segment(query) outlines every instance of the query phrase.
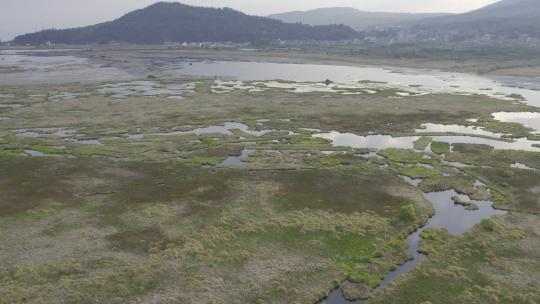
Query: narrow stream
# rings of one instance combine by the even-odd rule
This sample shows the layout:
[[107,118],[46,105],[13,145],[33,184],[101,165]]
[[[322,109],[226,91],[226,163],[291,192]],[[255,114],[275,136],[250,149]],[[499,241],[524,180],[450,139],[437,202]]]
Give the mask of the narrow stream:
[[[432,218],[430,218],[426,225],[409,235],[406,240],[409,245],[408,252],[412,257],[412,259],[399,266],[393,271],[389,272],[381,282],[382,283],[371,292],[375,294],[381,289],[386,286],[400,275],[412,269],[419,263],[426,258],[426,255],[418,252],[419,243],[421,239],[420,234],[425,230],[429,228],[445,228],[453,235],[461,235],[483,220],[496,215],[505,215],[506,211],[497,210],[492,207],[492,202],[488,201],[472,201],[478,206],[478,210],[468,210],[463,206],[455,204],[451,197],[458,196],[467,201],[469,200],[468,196],[459,194],[454,190],[449,190],[445,191],[424,193],[424,197],[431,202],[434,208],[435,212]],[[360,300],[354,301],[349,301],[345,299],[342,293],[341,286],[330,293],[328,297],[320,302],[320,304],[360,304],[364,302]],[[343,285],[351,284],[346,281]]]

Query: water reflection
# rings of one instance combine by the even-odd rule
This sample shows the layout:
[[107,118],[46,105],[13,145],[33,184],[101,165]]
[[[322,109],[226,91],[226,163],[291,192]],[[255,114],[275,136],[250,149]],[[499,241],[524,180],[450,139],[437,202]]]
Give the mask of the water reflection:
[[243,149],[240,155],[238,156],[229,156],[219,165],[224,167],[239,168],[246,168],[248,164],[247,160],[250,155],[254,152],[253,150]]
[[[463,94],[482,94],[504,99],[513,100],[524,98],[527,104],[540,106],[540,92],[527,86],[515,87],[509,77],[502,82],[472,74],[441,72],[442,71],[367,66],[362,67],[331,65],[225,61],[195,61],[184,58],[180,60],[169,60],[157,68],[154,61],[134,70],[155,72],[159,76],[188,76],[229,78],[248,81],[279,80],[319,83],[329,79],[341,85],[352,85],[357,88],[362,88],[371,93],[376,93],[370,88],[384,86],[404,89],[396,95],[406,96],[421,94],[428,92],[447,92]],[[0,73],[0,83],[10,84],[66,83],[80,81],[128,80],[137,76],[117,68],[97,64],[86,58],[64,55],[53,50],[11,51],[0,51],[0,66],[15,67],[11,73]],[[329,87],[309,85],[308,91],[326,91]],[[65,55],[66,51],[78,55],[76,50],[63,50]],[[301,87],[292,87],[291,90],[307,90]],[[256,87],[251,87],[255,92],[260,90]]]
[[418,186],[422,181],[422,179],[414,179],[407,176],[400,176],[405,182],[409,184],[414,186]]
[[119,69],[111,67],[105,67],[81,57],[63,55],[58,53],[58,50],[0,50],[0,66],[8,69],[9,73],[0,73],[0,84],[5,85],[32,84],[50,84],[80,82],[97,82],[107,80],[115,80],[132,79],[133,75]]
[[457,193],[455,190],[446,190],[448,191],[426,193],[424,196],[432,203],[435,210],[435,214],[430,220],[424,229],[431,228],[444,228],[454,235],[459,235],[469,230],[484,219],[486,219],[496,215],[503,215],[507,213],[505,211],[497,210],[492,207],[492,202],[486,201],[473,201],[480,207],[476,210],[466,210],[465,206],[454,204],[452,197],[456,196],[468,202],[468,197]]
[[518,123],[530,128],[534,129],[535,131],[534,133],[540,134],[540,112],[498,112],[491,115],[497,120],[504,122]]
[[127,137],[133,139],[141,139],[147,136],[175,136],[195,134],[195,135],[212,134],[221,134],[229,136],[233,134],[232,130],[239,130],[247,134],[258,137],[277,131],[273,129],[255,130],[249,128],[249,126],[241,123],[233,122],[225,122],[222,126],[216,125],[206,127],[196,128],[192,130],[186,131],[181,131],[161,132],[144,134],[140,133],[134,134],[128,134]]
[[536,171],[540,171],[540,170],[533,168],[530,167],[524,164],[517,162],[515,163],[510,165],[511,168],[526,170]]
[[24,150],[24,153],[30,156],[35,157],[46,157],[47,155],[42,152],[34,150],[32,150],[26,149],[28,150]]
[[482,136],[494,137],[501,138],[504,134],[490,132],[483,129],[479,127],[468,126],[456,125],[449,125],[429,123],[425,123],[421,125],[421,129],[416,129],[415,132],[418,133],[444,133],[467,134],[472,134]]
[[187,93],[192,93],[195,88],[195,83],[186,83],[164,84],[154,81],[132,81],[130,82],[126,82],[102,85],[97,88],[98,93],[103,94],[111,94],[111,98],[124,98],[130,96],[149,96],[168,95],[172,95],[173,99],[182,99],[182,94]]
[[452,73],[437,71],[427,71],[399,68],[361,67],[330,65],[304,64],[294,64],[259,62],[211,61],[202,61],[189,64],[182,62],[178,63],[175,68],[173,63],[165,68],[164,73],[177,76],[217,77],[248,81],[281,80],[301,82],[321,82],[328,79],[338,83],[345,84],[381,85],[401,88],[405,88],[409,91],[413,90],[421,92],[447,92],[471,94],[482,94],[505,99],[513,99],[510,95],[523,97],[529,105],[540,106],[540,92],[524,88],[510,87],[494,80],[470,74]]
[[[414,149],[414,142],[420,138],[420,136],[415,136],[395,137],[388,135],[375,135],[361,136],[350,133],[342,133],[335,131],[327,133],[315,134],[312,137],[326,139],[331,141],[333,146],[360,148],[383,149],[391,148]],[[466,144],[481,144],[491,146],[495,149],[510,150],[519,150],[540,152],[540,147],[536,147],[540,142],[529,140],[525,138],[516,139],[510,142],[491,139],[468,136],[430,136],[434,141],[445,142],[451,144],[459,143]]]

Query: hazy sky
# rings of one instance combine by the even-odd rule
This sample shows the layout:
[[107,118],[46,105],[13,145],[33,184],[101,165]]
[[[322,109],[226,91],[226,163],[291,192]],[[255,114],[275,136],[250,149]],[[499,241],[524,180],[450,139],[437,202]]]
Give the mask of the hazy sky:
[[[114,19],[132,10],[144,7],[158,1],[154,0],[0,0],[0,40],[10,40],[16,35],[48,28],[64,28],[88,25]],[[265,15],[294,10],[304,10],[322,7],[345,6],[374,11],[413,12],[463,12],[475,9],[497,1],[498,0],[184,0],[179,2],[195,5],[220,7],[227,6],[255,15]]]

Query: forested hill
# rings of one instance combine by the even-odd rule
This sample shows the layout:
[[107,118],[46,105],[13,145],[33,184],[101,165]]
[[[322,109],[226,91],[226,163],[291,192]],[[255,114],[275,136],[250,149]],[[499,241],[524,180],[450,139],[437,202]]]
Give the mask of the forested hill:
[[160,44],[166,42],[201,42],[205,41],[220,42],[249,42],[253,43],[279,40],[311,40],[328,41],[346,40],[356,38],[359,34],[348,26],[339,25],[312,26],[300,24],[290,24],[264,17],[250,16],[238,11],[227,8],[221,9],[189,6],[178,3],[159,2],[146,8],[134,11],[114,21],[78,28],[58,30],[47,30],[19,36],[14,39],[14,43],[37,44],[49,41],[53,43],[68,44],[108,43],[114,41],[142,44]]
[[448,14],[433,14],[409,13],[368,12],[346,7],[334,7],[330,8],[322,8],[306,11],[297,11],[271,15],[268,17],[285,22],[297,22],[305,24],[314,25],[343,24],[349,26],[358,31],[369,30],[375,28],[388,27],[401,25],[408,22],[416,21],[446,15]]
[[487,35],[502,39],[515,39],[522,36],[528,36],[533,38],[540,39],[540,0],[504,0],[471,12],[455,15],[428,19],[418,22],[411,27],[411,32],[420,34],[429,37],[438,37],[447,36],[446,40],[455,41],[476,39],[484,37]]

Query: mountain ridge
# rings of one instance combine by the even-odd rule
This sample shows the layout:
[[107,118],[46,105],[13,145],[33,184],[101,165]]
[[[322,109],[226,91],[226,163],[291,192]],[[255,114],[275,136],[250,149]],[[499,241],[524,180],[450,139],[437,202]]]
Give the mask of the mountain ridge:
[[175,2],[158,2],[147,7],[133,11],[115,20],[79,28],[47,30],[18,36],[14,39],[14,43],[26,43],[33,44],[46,42],[72,44],[101,43],[109,43],[115,41],[143,44],[160,44],[166,42],[249,42],[254,43],[277,40],[344,40],[357,38],[359,34],[351,28],[343,25],[312,26],[300,24],[289,24],[268,18],[248,15],[229,8],[215,8],[191,6]]
[[427,37],[446,36],[444,40],[451,41],[456,41],[480,39],[504,39],[513,40],[523,36],[527,36],[531,38],[540,39],[540,0],[503,0],[470,12],[451,16],[445,16],[427,19],[411,24],[407,30],[410,33],[415,33]]
[[364,11],[348,7],[329,7],[303,11],[293,11],[270,15],[267,17],[286,22],[298,22],[311,25],[342,24],[349,26],[358,31],[368,30],[374,28],[400,25],[401,23],[408,22],[435,17],[451,15],[443,13],[406,13],[376,12]]
[[357,21],[365,12],[349,8],[333,8],[319,9],[301,12],[293,12],[270,16],[287,21],[300,21],[311,24],[320,24],[341,23],[362,31],[367,37],[373,37],[382,43],[392,43],[445,42],[488,41],[516,41],[528,43],[540,43],[540,0],[502,0],[469,12],[458,14],[437,15],[433,16],[413,14],[411,19],[403,18],[408,14],[398,14],[398,19],[391,19],[392,13],[379,13],[368,12],[367,14],[377,20],[373,21],[366,17],[362,19],[363,25],[358,25]]
[[[476,41],[516,41],[540,45],[540,0],[503,0],[482,8],[461,14],[444,15],[365,12],[346,7],[325,8],[291,13],[295,19],[300,15],[313,15],[321,25],[309,25],[298,23],[287,23],[269,18],[249,15],[229,8],[215,8],[191,6],[175,2],[159,2],[144,8],[133,11],[115,20],[84,27],[59,30],[48,30],[17,36],[13,43],[26,44],[41,44],[47,42],[62,44],[104,44],[112,42],[125,42],[133,44],[162,44],[168,42],[225,42],[263,44],[279,41],[338,41],[366,38],[371,43],[459,42]],[[356,22],[355,28],[366,28],[362,32],[358,32],[348,25],[352,24],[352,20],[362,20],[363,26]],[[305,22],[315,24],[314,20],[287,20]],[[370,17],[358,18],[359,14]]]

